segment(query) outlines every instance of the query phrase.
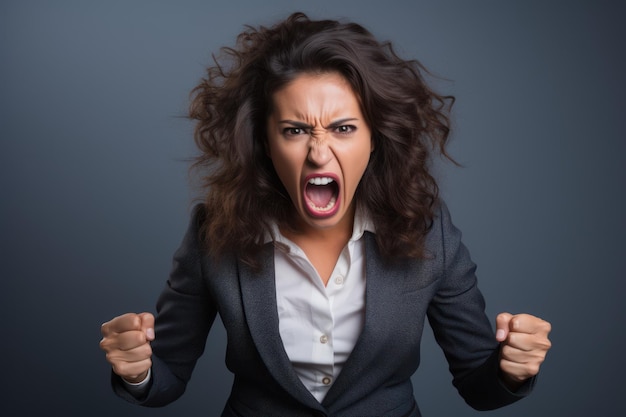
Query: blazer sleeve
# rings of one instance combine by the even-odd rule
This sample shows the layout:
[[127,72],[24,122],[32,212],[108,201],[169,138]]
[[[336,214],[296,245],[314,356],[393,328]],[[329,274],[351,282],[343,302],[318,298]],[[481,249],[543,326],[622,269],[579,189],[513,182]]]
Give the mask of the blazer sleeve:
[[203,206],[199,205],[194,208],[190,224],[181,245],[174,255],[172,272],[157,302],[157,312],[155,324],[155,339],[152,343],[152,376],[150,388],[143,398],[135,398],[125,388],[120,378],[113,373],[112,380],[114,392],[128,401],[146,406],[162,406],[170,403],[182,395],[190,378],[197,359],[201,356],[204,350],[207,336],[216,316],[217,309],[203,279],[201,246],[199,240],[199,230],[204,214]]
[[461,241],[461,232],[453,225],[446,204],[441,201],[439,215],[435,218],[429,244],[437,251],[437,256],[441,258],[441,275],[438,289],[428,308],[428,319],[438,343],[443,350],[453,377],[453,384],[467,403],[477,410],[490,410],[510,404],[526,396],[531,391],[535,378],[528,381],[514,393],[508,390],[502,383],[499,376],[499,344],[496,340],[490,322],[485,313],[485,301],[477,286],[476,265],[472,262],[468,251]]

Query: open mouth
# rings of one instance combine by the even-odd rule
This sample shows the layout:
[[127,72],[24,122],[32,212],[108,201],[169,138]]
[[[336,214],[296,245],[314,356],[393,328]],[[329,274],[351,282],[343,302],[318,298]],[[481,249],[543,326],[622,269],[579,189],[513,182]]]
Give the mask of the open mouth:
[[334,178],[327,176],[316,176],[309,177],[306,183],[304,192],[305,202],[305,206],[311,216],[318,217],[328,217],[334,215],[338,208],[339,192],[339,186],[337,182]]

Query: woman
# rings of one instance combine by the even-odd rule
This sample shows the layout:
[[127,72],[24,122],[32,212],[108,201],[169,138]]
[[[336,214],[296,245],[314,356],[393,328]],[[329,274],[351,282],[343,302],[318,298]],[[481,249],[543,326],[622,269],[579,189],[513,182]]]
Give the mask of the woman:
[[185,239],[176,254],[174,270],[158,302],[156,324],[151,313],[121,315],[103,325],[101,346],[114,370],[114,390],[125,399],[148,406],[166,405],[182,394],[216,315],[220,314],[228,336],[226,363],[235,380],[222,416],[367,416],[420,416],[409,379],[419,365],[419,345],[426,316],[449,363],[456,388],[470,405],[481,410],[507,405],[528,394],[548,349],[550,324],[530,315],[499,314],[494,336],[476,282],[474,267],[429,172],[430,149],[444,153],[449,130],[448,111],[453,99],[437,95],[422,81],[422,67],[415,61],[404,61],[358,24],[311,20],[298,12],[272,28],[249,29],[239,36],[236,48],[227,48],[195,91],[190,116],[197,121],[195,140],[202,153],[195,166],[205,171],[206,200],[195,208]]

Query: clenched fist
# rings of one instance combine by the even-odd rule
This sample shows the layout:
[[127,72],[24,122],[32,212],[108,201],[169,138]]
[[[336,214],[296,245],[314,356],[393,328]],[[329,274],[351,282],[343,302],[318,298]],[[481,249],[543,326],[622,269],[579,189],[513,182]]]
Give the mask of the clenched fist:
[[550,323],[532,315],[524,314],[512,315],[508,313],[500,313],[496,319],[496,338],[501,344],[500,367],[504,377],[504,381],[509,387],[514,389],[522,384],[525,380],[538,374],[540,366],[543,362],[551,345],[548,335],[552,329]]
[[152,352],[150,342],[155,339],[154,328],[154,316],[149,313],[129,313],[117,317],[102,325],[101,330],[103,338],[100,342],[100,346],[106,353],[106,359],[111,365],[115,373],[129,382],[134,383],[144,381],[152,364],[151,358]]

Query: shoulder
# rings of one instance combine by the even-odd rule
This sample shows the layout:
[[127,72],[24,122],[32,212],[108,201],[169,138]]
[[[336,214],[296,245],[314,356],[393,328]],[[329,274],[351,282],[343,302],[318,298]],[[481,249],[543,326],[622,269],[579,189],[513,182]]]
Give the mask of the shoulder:
[[431,262],[432,266],[446,275],[452,270],[457,268],[470,269],[474,267],[470,257],[469,252],[462,241],[462,233],[454,224],[446,202],[439,198],[435,206],[433,220],[431,227],[424,241],[424,249],[425,257]]
[[181,243],[178,252],[196,252],[200,251],[202,239],[202,230],[205,225],[207,215],[205,205],[203,204],[196,204],[192,208],[188,225]]
[[433,210],[433,218],[430,230],[426,236],[425,243],[425,250],[432,252],[439,252],[445,249],[447,241],[448,242],[460,239],[460,230],[455,227],[452,221],[451,215],[447,205],[444,200],[438,199]]

